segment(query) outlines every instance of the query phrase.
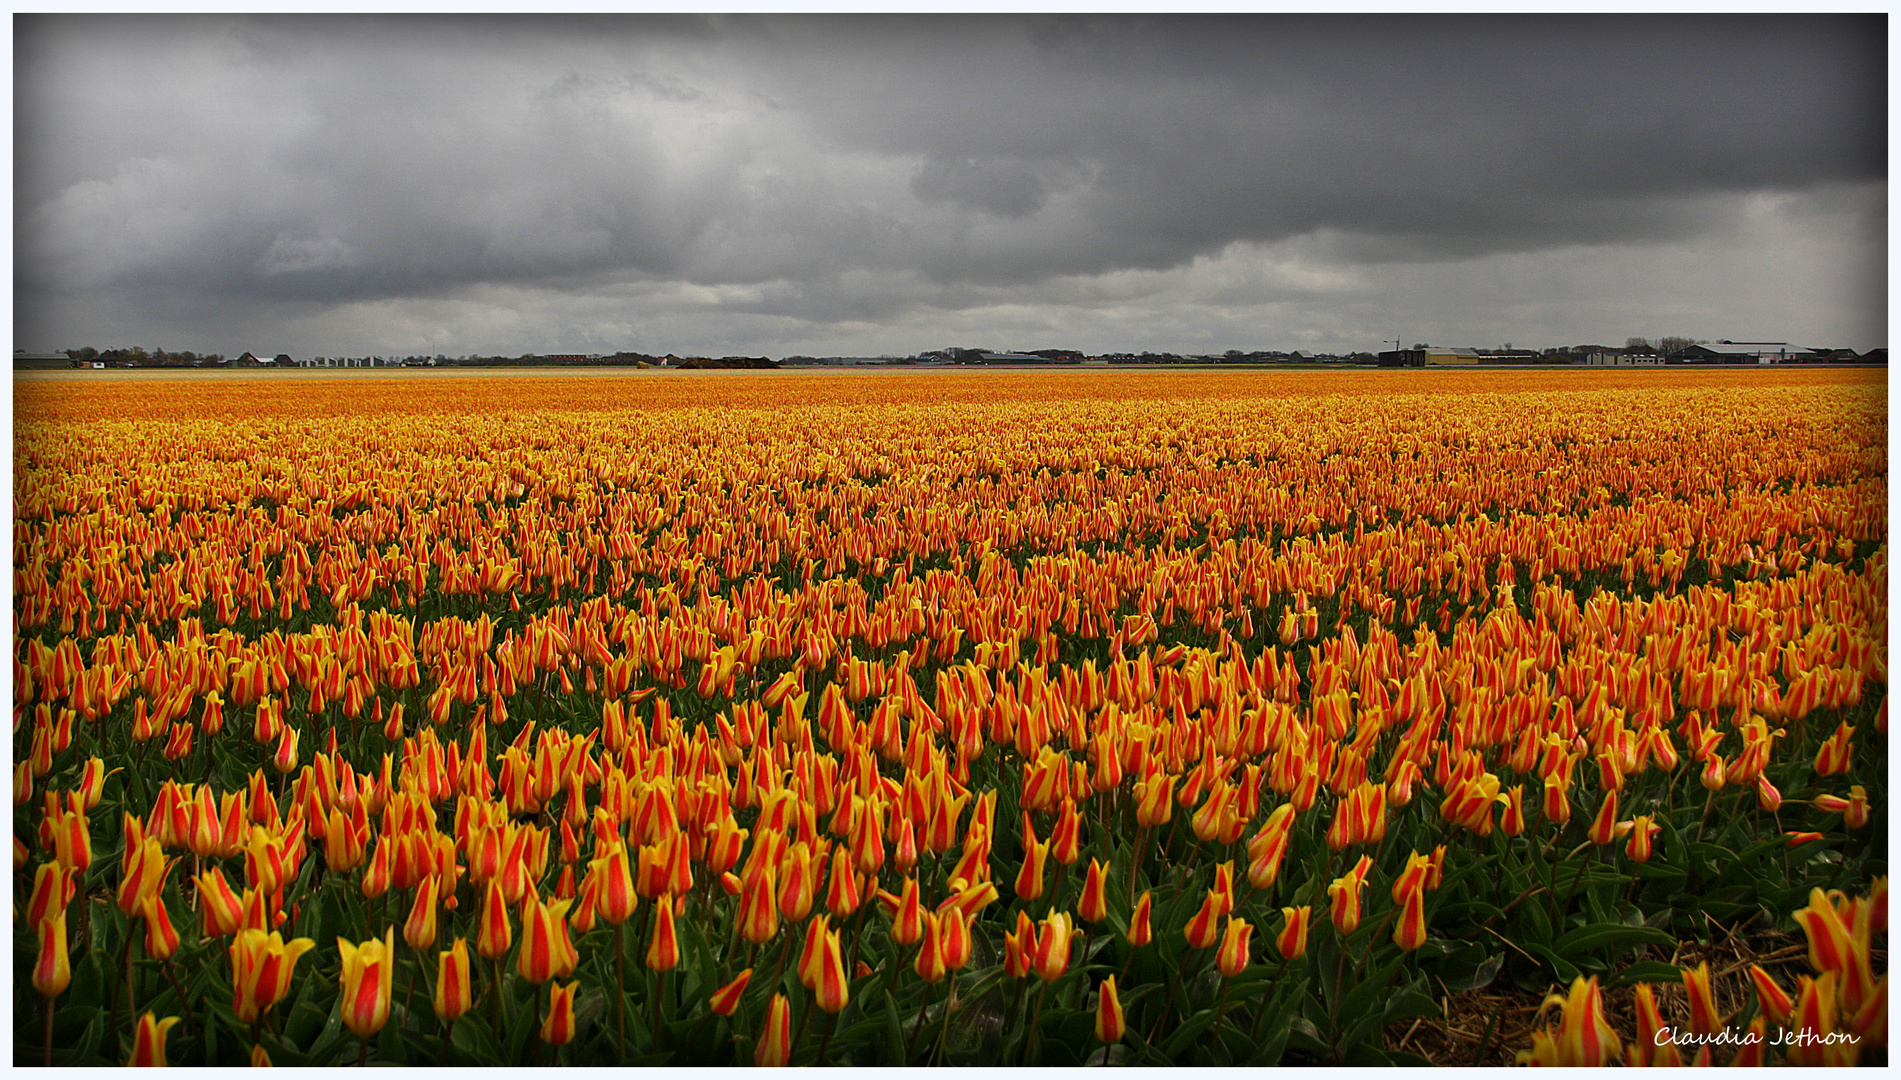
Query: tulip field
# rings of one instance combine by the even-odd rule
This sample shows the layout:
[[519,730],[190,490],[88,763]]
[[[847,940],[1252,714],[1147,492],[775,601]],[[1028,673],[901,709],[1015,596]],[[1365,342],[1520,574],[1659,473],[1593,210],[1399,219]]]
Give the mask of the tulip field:
[[14,1060],[15,1065],[1074,1065],[1875,1064],[1887,1061],[1887,441],[1885,372],[1780,369],[1711,371],[1086,371],[448,376],[71,377],[15,381],[13,532]]

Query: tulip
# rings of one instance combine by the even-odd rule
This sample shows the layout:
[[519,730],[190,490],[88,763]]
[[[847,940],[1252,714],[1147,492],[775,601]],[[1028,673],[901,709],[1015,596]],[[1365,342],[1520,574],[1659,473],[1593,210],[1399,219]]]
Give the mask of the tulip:
[[[1792,1025],[1799,1031],[1821,1035],[1835,1030],[1838,1017],[1836,998],[1837,977],[1831,972],[1817,978],[1805,975],[1799,977],[1795,1008],[1792,1014]],[[1803,1044],[1791,1045],[1787,1060],[1796,1066],[1813,1067],[1826,1064],[1820,1047]]]
[[1138,899],[1132,913],[1127,934],[1129,945],[1139,947],[1149,944],[1152,939],[1150,919],[1152,907],[1151,891],[1145,891]]
[[[1759,1014],[1751,1022],[1745,1034],[1744,1045],[1740,1047],[1729,1063],[1731,1067],[1761,1067],[1764,1062],[1764,1047],[1767,1037],[1767,1030],[1765,1018]],[[1699,1048],[1699,1059],[1708,1053],[1708,1045]]]
[[656,902],[653,906],[655,912],[653,929],[646,957],[646,965],[653,970],[663,972],[671,970],[679,964],[680,951],[675,932],[673,902],[669,899]]
[[360,890],[366,899],[377,899],[386,893],[391,884],[390,853],[392,845],[397,842],[386,836],[383,842],[379,843],[364,872],[360,886]]
[[1422,891],[1427,888],[1432,866],[1431,857],[1414,852],[1410,852],[1406,864],[1400,875],[1396,878],[1391,890],[1391,896],[1394,904],[1402,904],[1409,893],[1416,891]]
[[1414,888],[1406,894],[1392,940],[1405,952],[1415,951],[1424,944],[1427,938],[1427,931],[1423,911],[1423,888]]
[[1782,803],[1782,797],[1780,791],[1769,781],[1767,775],[1757,775],[1755,783],[1759,808],[1765,813],[1774,813],[1779,810]]
[[1653,823],[1651,815],[1637,815],[1633,820],[1626,851],[1629,858],[1637,862],[1646,862],[1653,855],[1653,838],[1663,827]]
[[1213,891],[1218,898],[1218,909],[1215,914],[1219,917],[1224,917],[1234,910],[1233,876],[1233,863],[1229,861],[1216,866]]
[[1035,930],[1026,912],[1019,908],[1017,912],[1017,923],[1015,931],[1006,931],[1004,939],[1005,951],[1004,965],[1006,973],[1013,978],[1024,978],[1030,973],[1032,965],[1031,955],[1035,940]]
[[1713,1035],[1722,1028],[1722,1018],[1715,1005],[1708,964],[1704,961],[1695,969],[1683,969],[1682,981],[1688,998],[1691,1030],[1699,1035]]
[[188,756],[192,748],[195,725],[191,722],[180,722],[172,725],[167,743],[162,752],[163,756],[170,761],[178,761]]
[[282,1000],[287,992],[297,959],[316,945],[309,938],[298,938],[286,943],[278,933],[247,927],[237,932],[229,950],[233,968],[234,1011],[240,1023],[250,1023],[259,1019],[263,1012]]
[[297,769],[299,733],[293,726],[285,725],[280,733],[271,761],[273,768],[281,774],[288,774]]
[[1856,728],[1842,721],[1834,733],[1820,747],[1814,760],[1814,769],[1818,775],[1824,777],[1846,773],[1851,769],[1853,753],[1852,736]]
[[579,984],[577,980],[564,985],[557,982],[550,983],[550,1004],[549,1011],[539,1030],[541,1040],[553,1046],[559,1047],[572,1041],[576,1032],[576,1022],[574,1012],[574,1000]]
[[76,791],[80,793],[84,801],[85,809],[89,812],[97,807],[102,797],[106,772],[104,760],[98,757],[91,757],[84,763]]
[[128,1067],[165,1067],[167,1063],[165,1055],[165,1040],[171,1028],[181,1022],[179,1017],[156,1018],[155,1013],[148,1011],[141,1015],[136,1025],[133,1055],[127,1063]]
[[1876,1046],[1886,1046],[1888,975],[1884,973],[1863,1002],[1850,1018],[1848,1025],[1850,1031],[1864,1041]]
[[499,879],[490,879],[489,884],[480,918],[477,945],[478,954],[486,959],[495,960],[505,954],[513,943],[513,929],[508,917],[507,902],[502,891]]
[[946,968],[954,973],[967,965],[973,954],[974,946],[968,919],[962,909],[953,906],[941,911],[939,927],[941,939],[939,948]]
[[1248,877],[1251,886],[1258,890],[1270,887],[1277,879],[1280,866],[1287,851],[1293,822],[1294,810],[1291,804],[1283,804],[1274,810],[1263,827],[1248,843],[1249,866]]
[[1152,828],[1168,823],[1172,814],[1172,796],[1175,776],[1161,772],[1149,780],[1136,782],[1134,790],[1137,801],[1137,822],[1143,828]]
[[735,978],[714,992],[709,1001],[711,1011],[718,1015],[729,1016],[736,1010],[743,994],[749,984],[753,971],[752,967],[743,971]]
[[915,878],[907,878],[904,890],[898,900],[890,931],[891,941],[902,946],[909,945],[918,941],[924,932],[924,920],[919,898],[919,886]]
[[1106,916],[1105,878],[1106,868],[1097,860],[1092,857],[1081,896],[1078,902],[1077,915],[1080,921],[1091,924],[1102,921]]
[[272,1062],[268,1054],[261,1045],[254,1045],[250,1058],[250,1065],[254,1068],[272,1067]]
[[198,888],[198,900],[204,937],[225,936],[235,933],[242,925],[244,913],[241,898],[231,890],[220,868],[215,868],[194,878]]
[[793,922],[801,921],[808,916],[816,898],[817,870],[809,845],[801,842],[793,844],[781,866],[783,874],[783,886],[779,893],[779,913],[786,919]]
[[816,985],[821,947],[829,928],[829,915],[821,914],[808,923],[795,969],[801,984],[809,990]]
[[[572,901],[558,900],[544,905],[532,891],[527,896],[524,912],[521,946],[518,952],[518,970],[523,978],[537,985],[556,977],[566,977],[572,974],[578,959],[578,953],[569,936],[566,915]],[[658,907],[671,907],[663,901]]]
[[740,907],[740,933],[748,942],[759,944],[771,940],[778,932],[780,914],[776,894],[776,869],[768,863],[746,880]]
[[343,1021],[354,1033],[366,1039],[380,1030],[388,1018],[393,990],[395,954],[394,949],[395,929],[389,927],[384,939],[371,939],[359,945],[342,938],[338,938],[338,947],[342,957],[340,1011]]
[[1513,785],[1507,792],[1506,808],[1500,823],[1500,829],[1508,836],[1515,837],[1523,834],[1526,829],[1524,806],[1524,785]]
[[63,907],[50,912],[38,922],[39,954],[30,979],[34,987],[43,997],[52,998],[64,992],[71,980],[71,970],[67,942],[66,912]]
[[1811,890],[1809,906],[1794,913],[1794,917],[1806,933],[1809,944],[1809,964],[1817,973],[1830,973],[1840,976],[1847,970],[1850,953],[1856,946],[1842,918],[1819,887]]
[[1865,789],[1862,785],[1852,785],[1850,791],[1849,803],[1844,813],[1844,824],[1851,829],[1860,829],[1868,824],[1870,817],[1870,807]]
[[[1044,869],[1049,850],[1049,841],[1026,842],[1022,863],[1014,884],[1015,893],[1022,900],[1034,900],[1040,898],[1044,888]],[[1030,835],[1026,823],[1025,837]]]
[[34,885],[29,901],[27,924],[33,928],[55,912],[63,913],[76,893],[78,875],[57,861],[40,864],[36,870]]
[[92,861],[92,847],[89,818],[82,812],[69,812],[59,816],[54,824],[55,856],[58,862],[75,872],[82,872],[89,868]]
[[331,810],[327,820],[325,832],[325,861],[331,870],[346,874],[362,863],[370,833],[367,821],[358,826],[340,807]]
[[909,875],[916,865],[918,858],[914,823],[907,817],[902,817],[897,832],[897,836],[892,859],[893,864],[899,873]]
[[1049,915],[1042,921],[1031,957],[1033,969],[1038,977],[1046,983],[1054,981],[1065,973],[1069,964],[1071,949],[1072,921],[1068,913],[1057,912]]
[[1120,1042],[1126,1031],[1126,1022],[1123,1008],[1119,1000],[1115,975],[1105,978],[1099,989],[1095,1017],[1095,1036],[1099,1041],[1109,1044]]
[[943,979],[947,971],[941,951],[941,929],[939,916],[934,913],[925,913],[925,930],[920,939],[919,949],[914,965],[915,972],[927,982],[932,983]]
[[814,973],[813,990],[818,1008],[835,1015],[849,1003],[849,984],[844,969],[839,933],[833,931],[823,932]]
[[598,912],[610,925],[621,926],[636,910],[639,894],[635,887],[625,845],[617,841],[607,847],[603,855],[590,863],[590,870],[599,883]]
[[788,1064],[791,1052],[790,1003],[784,994],[775,994],[769,1006],[768,1013],[755,1049],[755,1065],[762,1067],[781,1067]]
[[1249,945],[1252,928],[1244,919],[1232,917],[1227,920],[1217,956],[1217,968],[1223,976],[1231,978],[1245,970],[1249,963]]
[[855,912],[862,903],[857,874],[853,867],[848,852],[842,847],[834,849],[830,862],[830,869],[825,897],[825,905],[828,912],[842,918]]
[[1306,951],[1311,919],[1311,906],[1302,906],[1297,908],[1283,906],[1284,926],[1277,938],[1277,948],[1284,960],[1290,961],[1301,958]]
[[1366,873],[1371,869],[1371,857],[1363,855],[1354,868],[1347,874],[1331,883],[1327,889],[1331,902],[1331,917],[1333,925],[1343,934],[1351,934],[1357,929],[1361,916],[1360,890],[1364,886]]
[[169,917],[169,911],[161,896],[154,894],[145,899],[142,905],[141,912],[146,924],[144,944],[147,955],[161,961],[166,960],[176,953],[180,943],[180,937]]
[[1755,990],[1761,1013],[1779,1025],[1793,1012],[1794,1001],[1772,976],[1758,965],[1751,964],[1748,973]]
[[420,952],[434,945],[437,930],[438,889],[436,876],[431,875],[423,879],[403,928],[404,941],[413,949]]
[[1592,844],[1602,846],[1610,844],[1616,837],[1618,798],[1617,792],[1613,790],[1605,792],[1597,814],[1589,831],[1588,838]]
[[1569,821],[1571,809],[1568,792],[1568,782],[1559,773],[1548,773],[1543,778],[1543,802],[1542,809],[1544,818],[1560,826]]
[[1678,1067],[1682,1065],[1681,1056],[1675,1044],[1667,1039],[1659,1040],[1657,1036],[1666,1026],[1657,1007],[1651,986],[1647,983],[1638,983],[1634,996],[1634,1005],[1637,1015],[1636,1032],[1638,1039],[1627,1047],[1627,1062],[1633,1066]]
[[1222,898],[1217,890],[1211,889],[1207,892],[1204,902],[1184,928],[1183,933],[1190,947],[1197,949],[1206,948],[1214,944],[1220,934],[1220,920],[1222,916]]
[[1518,1052],[1519,1064],[1571,1067],[1601,1067],[1613,1058],[1622,1057],[1623,1049],[1603,1014],[1601,994],[1594,978],[1574,980],[1568,996],[1550,995],[1545,1000],[1545,1008],[1557,1003],[1563,1009],[1559,1027],[1535,1032],[1533,1050]]
[[1073,865],[1079,859],[1081,820],[1073,800],[1065,798],[1051,833],[1049,853],[1065,866]]
[[472,1003],[471,971],[466,939],[459,937],[454,940],[451,949],[438,952],[438,977],[434,994],[434,1010],[444,1022],[453,1021],[469,1011]]

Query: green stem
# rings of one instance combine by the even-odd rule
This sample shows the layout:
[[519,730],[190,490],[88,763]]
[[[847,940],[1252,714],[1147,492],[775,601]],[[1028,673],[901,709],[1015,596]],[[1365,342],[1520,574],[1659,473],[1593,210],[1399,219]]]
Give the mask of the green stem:
[[1043,982],[1040,988],[1035,1009],[1033,1013],[1030,1028],[1025,1045],[1023,1064],[1028,1065],[1030,1061],[1040,1025],[1040,1020],[1049,987],[1049,982]]
[[816,1064],[823,1066],[826,1061],[826,1053],[837,1022],[837,1013],[831,1013],[828,1017],[826,1028],[821,1040]]
[[1267,993],[1262,997],[1260,1009],[1257,1013],[1250,1040],[1252,1042],[1258,1044],[1261,1025],[1268,1011],[1281,980],[1292,961],[1284,959],[1271,982]]
[[905,1054],[900,1066],[908,1067],[913,1059],[915,1050],[915,1044],[918,1033],[924,1025],[927,1011],[931,1000],[934,983],[926,981],[924,991],[924,997],[918,1013],[917,1020],[907,1038]]
[[625,975],[625,954],[622,927],[621,923],[615,923],[614,928],[617,979],[615,991],[615,1000],[617,1019],[617,1045],[620,1057],[624,1060],[626,1056],[625,1007],[626,980]]
[[955,999],[954,987],[956,972],[951,970],[947,984],[947,995],[944,1010],[944,1015],[939,1038],[927,1063],[927,1067],[940,1056],[947,1041],[952,1003]]
[[197,1036],[194,1014],[184,990],[178,979],[168,959],[162,962],[162,971],[179,997],[188,1037],[195,1040]]
[[502,970],[500,956],[491,959],[492,986],[491,1017],[491,1029],[498,1058],[501,1052],[501,1016]]

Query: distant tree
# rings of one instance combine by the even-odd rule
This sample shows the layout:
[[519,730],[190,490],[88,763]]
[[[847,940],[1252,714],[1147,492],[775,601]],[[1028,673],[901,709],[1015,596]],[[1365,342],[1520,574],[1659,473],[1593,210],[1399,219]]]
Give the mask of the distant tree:
[[1680,336],[1666,336],[1659,339],[1656,346],[1659,353],[1667,355],[1677,352],[1691,345],[1696,343],[1692,338]]
[[1625,349],[1634,352],[1643,352],[1652,351],[1653,347],[1650,341],[1643,337],[1630,337],[1626,339]]

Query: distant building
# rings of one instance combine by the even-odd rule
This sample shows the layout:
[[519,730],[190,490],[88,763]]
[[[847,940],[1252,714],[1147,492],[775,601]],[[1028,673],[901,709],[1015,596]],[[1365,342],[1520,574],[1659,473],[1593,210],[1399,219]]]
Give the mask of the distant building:
[[1721,342],[1690,345],[1670,354],[1666,359],[1669,364],[1754,364],[1763,365],[1810,362],[1813,351],[1783,342]]
[[1585,353],[1584,364],[1595,366],[1661,366],[1664,362],[1664,358],[1651,350],[1630,350],[1607,348]]
[[14,357],[14,369],[68,369],[80,366],[64,353],[37,353],[15,352]]
[[1053,362],[1051,358],[1034,354],[1018,353],[984,353],[980,355],[985,364],[1005,365],[1020,364],[1049,364]]

